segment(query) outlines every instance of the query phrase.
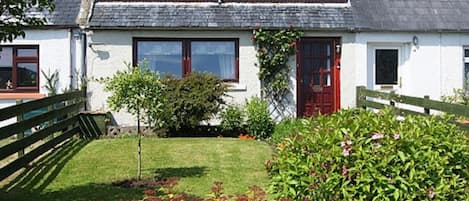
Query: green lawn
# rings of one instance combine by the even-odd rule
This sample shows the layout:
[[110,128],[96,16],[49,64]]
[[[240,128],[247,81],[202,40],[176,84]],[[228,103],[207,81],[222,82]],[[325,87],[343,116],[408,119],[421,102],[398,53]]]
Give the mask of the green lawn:
[[[28,168],[16,178],[8,182],[3,182],[3,186],[0,192],[0,200],[60,200],[107,201],[119,199],[141,198],[141,189],[127,189],[113,186],[109,183],[134,178],[136,174],[136,138],[124,138],[122,139],[108,139],[89,141],[75,140],[60,149],[54,151],[35,165]],[[142,173],[144,178],[163,177],[181,177],[178,189],[194,195],[204,196],[210,192],[210,187],[214,181],[223,181],[226,193],[244,193],[249,185],[256,185],[265,186],[268,182],[268,176],[264,167],[264,162],[271,157],[272,151],[266,143],[228,138],[172,138],[168,139],[144,138],[142,146],[143,156]]]

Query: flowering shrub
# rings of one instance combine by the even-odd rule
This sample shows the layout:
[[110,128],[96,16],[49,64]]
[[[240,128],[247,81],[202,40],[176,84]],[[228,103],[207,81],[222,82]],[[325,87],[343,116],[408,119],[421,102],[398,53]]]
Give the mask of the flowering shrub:
[[344,110],[329,116],[319,116],[311,119],[310,127],[301,127],[293,137],[287,138],[277,147],[279,155],[265,164],[271,173],[272,181],[269,189],[277,199],[312,200],[469,200],[469,140],[465,137],[465,133],[444,117],[408,116],[400,122],[390,110],[384,110],[377,114],[369,111],[358,110]]

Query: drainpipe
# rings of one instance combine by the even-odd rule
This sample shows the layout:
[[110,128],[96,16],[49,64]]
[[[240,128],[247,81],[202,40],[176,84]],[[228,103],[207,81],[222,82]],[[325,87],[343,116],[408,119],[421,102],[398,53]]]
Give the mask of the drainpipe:
[[70,90],[73,90],[73,71],[75,68],[75,58],[76,54],[73,52],[75,52],[74,47],[74,35],[73,30],[71,27],[69,30],[69,53],[70,63],[69,76],[70,80],[69,87]]
[[[87,58],[87,37],[86,32],[82,30],[80,33],[80,34],[82,38],[82,43],[81,48],[82,52],[81,65],[81,78],[83,82],[87,82]],[[83,83],[84,85],[83,89],[82,89],[84,94],[83,95],[86,99],[87,95],[87,83]],[[84,110],[87,111],[88,109],[87,104],[85,101]]]

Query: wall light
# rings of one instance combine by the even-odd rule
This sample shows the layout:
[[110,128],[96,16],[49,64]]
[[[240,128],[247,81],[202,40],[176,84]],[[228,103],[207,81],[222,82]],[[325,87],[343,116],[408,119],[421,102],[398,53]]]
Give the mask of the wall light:
[[412,40],[412,44],[415,46],[418,46],[419,44],[419,38],[417,36],[413,36]]

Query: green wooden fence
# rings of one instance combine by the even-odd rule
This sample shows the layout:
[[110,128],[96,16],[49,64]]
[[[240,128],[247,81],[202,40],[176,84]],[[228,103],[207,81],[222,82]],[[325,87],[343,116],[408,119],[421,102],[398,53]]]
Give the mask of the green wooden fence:
[[[367,89],[363,86],[357,87],[356,99],[357,107],[370,108],[381,109],[386,107],[391,106],[395,107],[396,111],[403,115],[412,114],[425,115],[429,115],[431,110],[434,110],[456,115],[460,116],[469,117],[469,106],[458,104],[453,104],[429,99],[428,95],[422,98],[400,95],[393,93],[388,93],[375,91]],[[406,109],[395,103],[400,103],[420,107],[421,111],[417,111]],[[387,104],[383,103],[383,101],[378,101],[375,99],[385,100]]]
[[[0,140],[15,139],[10,143],[0,147],[0,161],[4,160],[17,152],[19,157],[5,165],[0,169],[0,181],[4,179],[31,162],[35,159],[64,141],[81,132],[80,127],[78,122],[80,118],[80,112],[84,105],[83,91],[78,91],[49,97],[24,103],[1,109],[0,110],[0,122],[8,119],[17,117],[18,121],[9,125],[0,128]],[[25,114],[40,110],[46,108],[46,112],[38,114],[29,118],[23,118]],[[46,142],[36,147],[26,154],[24,149],[42,140]],[[43,127],[36,132],[29,135],[24,135],[25,131],[38,126]]]

